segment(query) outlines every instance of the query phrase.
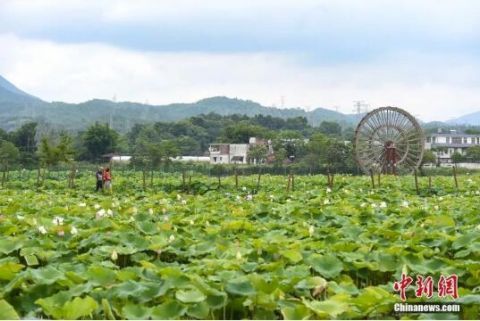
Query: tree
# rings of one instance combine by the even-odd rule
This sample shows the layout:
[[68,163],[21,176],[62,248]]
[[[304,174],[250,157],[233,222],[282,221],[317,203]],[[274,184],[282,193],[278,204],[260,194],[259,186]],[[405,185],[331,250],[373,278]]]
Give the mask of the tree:
[[248,158],[250,163],[259,164],[265,161],[267,156],[268,151],[266,146],[264,145],[253,145],[255,146],[249,148],[248,153]]
[[0,162],[2,169],[2,179],[1,183],[3,187],[8,175],[9,170],[12,164],[18,160],[20,153],[17,147],[13,143],[3,140],[0,143]]
[[422,166],[425,164],[434,164],[437,162],[437,158],[433,152],[432,150],[425,150],[423,156],[421,163],[421,167]]
[[329,136],[340,137],[341,137],[342,131],[341,127],[337,122],[327,121],[322,121],[319,126],[319,131],[324,134]]
[[102,155],[109,153],[115,152],[119,139],[119,135],[116,131],[112,129],[106,124],[102,124],[96,123],[88,128],[83,137],[83,141],[86,148],[89,160],[96,161],[101,160]]
[[318,168],[322,162],[328,149],[329,139],[325,135],[320,133],[315,133],[311,138],[306,147],[307,152],[305,158],[304,156],[304,161],[310,170]]
[[454,164],[460,163],[460,162],[464,161],[464,156],[461,154],[457,152],[456,151],[453,155],[452,153],[451,159]]
[[250,137],[258,137],[267,138],[267,129],[261,126],[249,124],[250,123],[241,122],[240,123],[229,126],[225,128],[221,137],[222,142],[229,143],[248,143]]
[[32,165],[36,163],[36,143],[37,127],[37,123],[33,122],[30,122],[23,125],[15,131],[10,134],[10,140],[20,151],[20,160],[23,165],[26,166]]
[[470,160],[474,162],[479,162],[480,160],[480,146],[475,146],[468,148],[466,151],[466,157]]

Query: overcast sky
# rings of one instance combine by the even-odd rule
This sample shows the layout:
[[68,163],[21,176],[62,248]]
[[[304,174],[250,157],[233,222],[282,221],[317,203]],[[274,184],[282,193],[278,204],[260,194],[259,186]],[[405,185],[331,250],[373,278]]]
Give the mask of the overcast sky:
[[69,0],[1,0],[0,5],[0,74],[27,92],[49,101],[81,102],[94,98],[100,98],[161,104],[176,102],[193,102],[206,97],[222,95],[253,100],[268,106],[305,108],[324,107],[350,113],[353,109],[353,101],[362,100],[373,108],[388,105],[402,107],[424,120],[443,120],[480,110],[480,1],[454,0],[391,1],[387,0],[318,0],[230,0],[165,0],[159,1]]

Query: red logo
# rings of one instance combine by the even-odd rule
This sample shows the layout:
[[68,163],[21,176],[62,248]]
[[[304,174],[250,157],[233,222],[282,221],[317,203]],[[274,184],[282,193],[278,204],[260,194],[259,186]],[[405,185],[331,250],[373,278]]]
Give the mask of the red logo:
[[[449,296],[454,299],[458,299],[458,276],[454,274],[450,276],[441,275],[441,276],[437,284],[437,295],[440,299]],[[434,293],[434,279],[430,276],[424,277],[421,275],[417,275],[415,284],[416,286],[415,295],[418,299],[424,296],[427,298],[432,298]],[[402,272],[402,276],[400,281],[395,281],[393,285],[393,289],[397,292],[399,292],[401,300],[404,301],[407,299],[406,294],[407,289],[411,286],[413,282],[413,278],[409,276]]]

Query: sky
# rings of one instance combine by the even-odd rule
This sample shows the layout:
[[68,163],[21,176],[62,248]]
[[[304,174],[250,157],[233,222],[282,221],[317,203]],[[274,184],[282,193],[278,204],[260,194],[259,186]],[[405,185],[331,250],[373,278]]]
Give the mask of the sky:
[[303,108],[308,110],[321,107],[352,113],[355,101],[362,101],[370,110],[381,106],[395,106],[403,108],[424,121],[445,120],[480,110],[480,1],[472,0],[396,0],[197,0],[130,0],[0,0],[0,74],[25,91],[48,101],[82,102],[95,98],[156,104],[191,102],[216,95],[254,100],[266,106]]

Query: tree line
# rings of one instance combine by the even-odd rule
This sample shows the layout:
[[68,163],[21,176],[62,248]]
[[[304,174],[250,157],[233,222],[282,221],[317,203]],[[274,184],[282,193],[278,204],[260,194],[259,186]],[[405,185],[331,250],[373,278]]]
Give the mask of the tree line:
[[[324,166],[328,166],[335,170],[350,171],[354,165],[351,145],[343,142],[353,140],[353,128],[342,128],[338,123],[324,121],[318,126],[311,126],[305,117],[299,117],[284,119],[276,117],[260,115],[252,117],[237,115],[222,116],[217,114],[209,114],[191,117],[177,122],[158,122],[147,124],[135,124],[128,133],[123,135],[103,123],[94,123],[84,131],[78,132],[42,128],[35,122],[26,123],[16,130],[8,132],[0,129],[0,159],[3,172],[7,172],[11,168],[40,168],[39,180],[43,177],[43,173],[53,166],[63,163],[71,165],[78,161],[94,163],[103,163],[109,154],[120,154],[133,156],[132,166],[138,166],[152,170],[174,157],[183,155],[200,156],[208,154],[208,148],[211,143],[248,143],[250,137],[254,137],[272,140],[275,153],[275,165],[280,165],[285,162],[293,162],[314,169]],[[252,159],[261,162],[267,153],[261,146],[251,150]]]

